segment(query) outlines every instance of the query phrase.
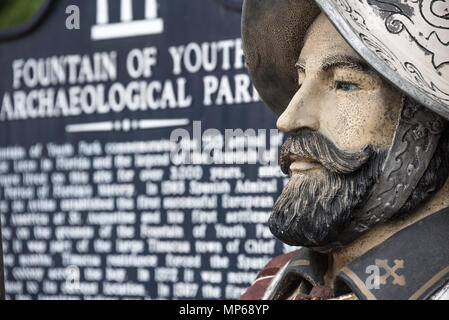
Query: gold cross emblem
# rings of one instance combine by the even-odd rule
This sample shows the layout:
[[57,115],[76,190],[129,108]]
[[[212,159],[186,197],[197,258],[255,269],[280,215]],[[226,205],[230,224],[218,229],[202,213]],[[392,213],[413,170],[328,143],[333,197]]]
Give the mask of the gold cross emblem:
[[383,269],[385,272],[385,274],[381,276],[380,275],[379,282],[381,285],[386,285],[389,278],[393,278],[393,282],[392,282],[394,285],[405,286],[406,280],[405,282],[405,278],[403,275],[399,275],[398,276],[397,271],[401,269],[404,269],[404,260],[399,260],[395,259],[394,262],[394,266],[390,268],[389,261],[387,260],[376,259],[375,263],[378,267]]

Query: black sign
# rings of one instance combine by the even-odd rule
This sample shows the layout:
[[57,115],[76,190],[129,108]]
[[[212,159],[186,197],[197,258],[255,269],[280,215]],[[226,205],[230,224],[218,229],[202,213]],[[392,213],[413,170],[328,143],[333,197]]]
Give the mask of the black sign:
[[202,0],[113,0],[78,1],[54,0],[38,21],[0,44],[0,198],[7,299],[97,298],[226,299],[239,298],[269,259],[289,249],[273,238],[266,224],[276,198],[285,181],[276,162],[282,135],[274,130],[276,118],[262,103],[251,83],[245,66],[240,37],[241,1],[227,0],[206,1]]

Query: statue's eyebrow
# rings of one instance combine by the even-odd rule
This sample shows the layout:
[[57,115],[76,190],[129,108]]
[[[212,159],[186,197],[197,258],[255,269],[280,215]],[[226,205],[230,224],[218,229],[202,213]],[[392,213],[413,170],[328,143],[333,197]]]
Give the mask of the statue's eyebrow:
[[301,72],[305,73],[306,65],[305,60],[300,58],[299,58],[295,65],[295,68],[300,72]]
[[338,55],[325,58],[322,63],[321,70],[325,72],[335,68],[347,68],[352,69],[357,71],[368,72],[372,71],[368,64],[362,60],[352,56]]

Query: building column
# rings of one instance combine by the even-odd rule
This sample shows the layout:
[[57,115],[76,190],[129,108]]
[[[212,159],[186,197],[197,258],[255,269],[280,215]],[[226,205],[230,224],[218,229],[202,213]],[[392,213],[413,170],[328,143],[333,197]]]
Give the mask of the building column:
[[152,19],[157,18],[157,13],[158,5],[156,0],[144,0],[146,1],[145,8],[145,15],[146,19]]
[[101,25],[102,24],[107,24],[109,21],[109,4],[108,0],[97,0],[97,24]]
[[121,21],[124,22],[129,22],[133,20],[133,9],[132,0],[121,0]]

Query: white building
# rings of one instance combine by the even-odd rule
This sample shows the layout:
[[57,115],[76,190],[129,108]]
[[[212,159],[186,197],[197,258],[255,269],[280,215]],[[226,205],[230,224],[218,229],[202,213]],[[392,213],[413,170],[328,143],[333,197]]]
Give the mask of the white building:
[[133,0],[121,0],[120,16],[121,20],[120,22],[110,22],[109,17],[109,0],[97,0],[97,8],[96,25],[93,26],[91,30],[91,36],[92,40],[103,40],[137,36],[150,35],[163,33],[164,29],[163,19],[158,18],[158,4],[157,0],[145,0],[145,19],[141,20],[134,20],[133,13]]

